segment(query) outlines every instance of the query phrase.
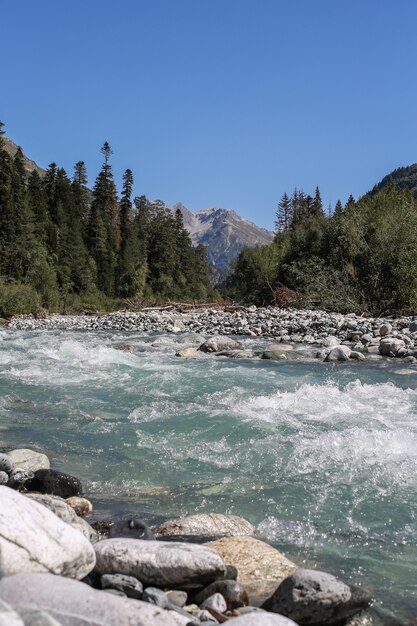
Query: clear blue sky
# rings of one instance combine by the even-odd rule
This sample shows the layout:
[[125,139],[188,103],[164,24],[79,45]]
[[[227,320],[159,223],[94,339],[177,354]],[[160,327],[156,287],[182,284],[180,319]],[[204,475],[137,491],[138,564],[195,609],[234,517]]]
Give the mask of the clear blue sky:
[[310,193],[319,184],[325,203],[363,194],[391,169],[417,161],[417,2],[413,0],[149,0],[38,0],[0,0],[0,119],[5,122],[8,136],[23,146],[28,155],[44,166],[54,161],[71,173],[76,160],[86,161],[91,185],[101,163],[100,146],[107,139],[113,148],[113,166],[119,184],[123,170],[129,166],[135,175],[135,192],[172,203],[180,201],[193,210],[216,206],[232,209],[263,226],[272,227],[276,203],[284,191],[291,192],[296,185]]

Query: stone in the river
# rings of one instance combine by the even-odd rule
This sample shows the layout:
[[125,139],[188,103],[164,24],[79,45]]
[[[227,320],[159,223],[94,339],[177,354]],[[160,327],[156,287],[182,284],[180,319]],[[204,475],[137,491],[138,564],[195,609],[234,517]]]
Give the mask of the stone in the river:
[[120,573],[136,577],[144,584],[153,586],[168,587],[179,587],[184,584],[203,583],[212,581],[225,574],[225,565],[217,553],[201,545],[176,542],[150,541],[135,539],[116,538],[101,541],[95,544],[97,563],[96,569],[100,574],[115,573]]
[[232,610],[249,604],[249,600],[247,592],[239,582],[232,580],[218,580],[213,582],[195,595],[193,600],[196,604],[201,605],[210,597],[218,593],[222,595],[227,605],[227,609]]
[[151,529],[141,519],[136,518],[134,519],[124,520],[118,521],[111,525],[109,529],[109,538],[123,537],[126,538],[148,540],[153,540],[155,537]]
[[227,565],[233,565],[238,571],[237,581],[243,584],[248,593],[251,604],[260,604],[273,593],[279,584],[291,573],[297,569],[296,565],[277,550],[268,544],[252,537],[233,537],[221,539],[205,544],[219,554]]
[[390,357],[400,356],[401,352],[405,350],[405,342],[402,340],[394,338],[384,338],[380,340],[379,349],[379,353],[384,356],[392,356]]
[[391,334],[393,329],[392,325],[389,323],[384,323],[386,324],[382,324],[379,328],[379,333],[381,337],[385,337],[387,335]]
[[9,478],[8,486],[14,489],[20,489],[25,488],[28,482],[34,478],[34,473],[31,471],[22,471],[18,470],[12,472]]
[[13,468],[13,462],[11,458],[8,454],[0,453],[0,471],[10,474],[12,472]]
[[30,491],[36,491],[42,493],[59,496],[65,499],[74,496],[82,496],[82,486],[80,480],[73,476],[54,470],[43,469],[35,472],[34,478],[26,483],[25,487]]
[[361,361],[366,359],[363,353],[358,351],[351,351],[350,354],[350,359],[359,360]]
[[63,521],[44,506],[7,487],[0,487],[0,577],[23,572],[50,572],[58,575],[81,579],[93,569],[95,564],[95,554],[93,546],[82,534]]
[[45,454],[34,451],[30,449],[25,449],[16,449],[9,452],[8,454],[12,461],[14,468],[19,468],[19,470],[36,472],[36,471],[50,468],[50,463],[48,458]]
[[169,520],[165,522],[156,529],[156,534],[164,536],[178,536],[196,535],[209,537],[222,536],[222,537],[229,536],[252,535],[257,533],[255,527],[248,521],[238,516],[213,513],[199,513],[181,518]]
[[125,596],[136,599],[141,599],[143,592],[143,586],[141,582],[134,577],[120,574],[106,574],[101,577],[100,583],[103,589],[114,589],[125,593]]
[[227,610],[227,606],[226,601],[221,593],[217,592],[205,599],[201,604],[201,609],[213,609],[220,613],[225,613]]
[[179,357],[194,358],[198,357],[199,353],[197,349],[193,347],[189,347],[178,351],[175,354],[175,356]]
[[229,337],[219,336],[215,336],[205,341],[198,349],[204,352],[219,352],[233,350],[239,350],[243,349],[242,343],[233,339]]
[[23,621],[19,614],[10,606],[7,603],[0,600],[0,626],[25,626]]
[[93,509],[93,505],[88,499],[76,496],[65,499],[66,504],[70,506],[79,517],[84,517],[92,513]]
[[59,497],[46,494],[34,493],[26,493],[26,497],[41,504],[57,515],[61,520],[70,525],[75,529],[80,531],[83,535],[93,543],[98,540],[98,535],[94,529],[83,519],[77,516],[74,510],[68,505],[66,501]]
[[119,597],[93,589],[81,582],[49,574],[20,574],[15,576],[9,576],[0,580],[0,598],[11,605],[19,605],[22,601],[22,590],[24,590],[24,603],[40,610],[44,610],[64,626],[175,626],[187,622],[178,620],[174,613],[168,612],[150,604],[137,600]]
[[9,479],[9,475],[4,471],[0,471],[0,485],[6,485]]
[[351,351],[349,347],[344,345],[340,345],[333,347],[329,353],[323,361],[327,362],[348,361],[350,357]]
[[261,357],[262,359],[279,361],[284,360],[288,360],[288,357],[286,352],[278,350],[267,350],[262,353]]
[[301,626],[307,625],[316,626],[328,626],[345,621],[359,611],[368,607],[373,599],[366,591],[356,587],[349,586],[332,575],[321,571],[303,569],[299,569],[284,580],[263,607],[274,612],[291,618]]
[[234,618],[232,622],[233,626],[298,626],[295,622],[281,615],[276,615],[269,613],[261,612],[263,613],[254,612]]

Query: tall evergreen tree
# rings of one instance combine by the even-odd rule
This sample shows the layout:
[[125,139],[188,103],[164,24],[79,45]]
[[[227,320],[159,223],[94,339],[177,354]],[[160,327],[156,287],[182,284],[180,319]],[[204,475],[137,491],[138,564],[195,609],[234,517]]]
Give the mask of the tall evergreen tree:
[[290,228],[292,220],[293,214],[293,205],[290,199],[286,193],[284,193],[280,200],[278,204],[276,215],[275,224],[275,229],[276,233],[287,232]]

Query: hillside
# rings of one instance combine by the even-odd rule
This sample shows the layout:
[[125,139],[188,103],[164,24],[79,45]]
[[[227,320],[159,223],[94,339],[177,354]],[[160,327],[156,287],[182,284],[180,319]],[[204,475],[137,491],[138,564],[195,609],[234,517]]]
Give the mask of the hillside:
[[417,193],[417,162],[408,166],[398,168],[387,175],[375,186],[372,192],[383,190],[392,182],[400,189],[407,189],[415,194]]
[[[28,174],[35,170],[42,176],[47,172],[35,163],[34,161],[30,159],[24,154],[24,165],[26,170]],[[15,143],[6,137],[3,136],[4,146],[6,150],[12,157],[16,154],[18,147]]]

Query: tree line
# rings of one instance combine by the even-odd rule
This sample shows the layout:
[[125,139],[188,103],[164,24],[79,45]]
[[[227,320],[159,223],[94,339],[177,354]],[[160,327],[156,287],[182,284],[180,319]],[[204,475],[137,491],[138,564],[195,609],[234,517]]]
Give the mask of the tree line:
[[75,308],[112,308],[126,299],[162,302],[172,299],[205,301],[216,295],[208,280],[208,263],[206,249],[201,245],[194,248],[179,210],[174,214],[160,201],[151,202],[145,196],[133,197],[133,174],[129,168],[124,172],[122,192],[119,199],[110,160],[112,152],[107,142],[102,146],[103,164],[91,191],[87,186],[86,163],[78,161],[71,179],[63,169],[52,163],[42,177],[36,170],[28,174],[25,168],[24,155],[19,147],[13,159],[5,149],[3,126],[0,122],[0,315],[9,315],[15,312],[33,312],[42,307],[51,311]]
[[339,200],[332,212],[324,213],[318,187],[313,197],[297,190],[290,196],[284,194],[278,204],[276,216],[276,231],[274,240],[271,244],[244,249],[236,260],[233,272],[225,284],[225,292],[235,300],[246,303],[317,307],[334,311],[380,314],[414,313],[417,309],[417,200],[415,195],[407,189],[400,189],[392,182],[382,190],[374,190],[356,201],[351,195],[344,206]]

